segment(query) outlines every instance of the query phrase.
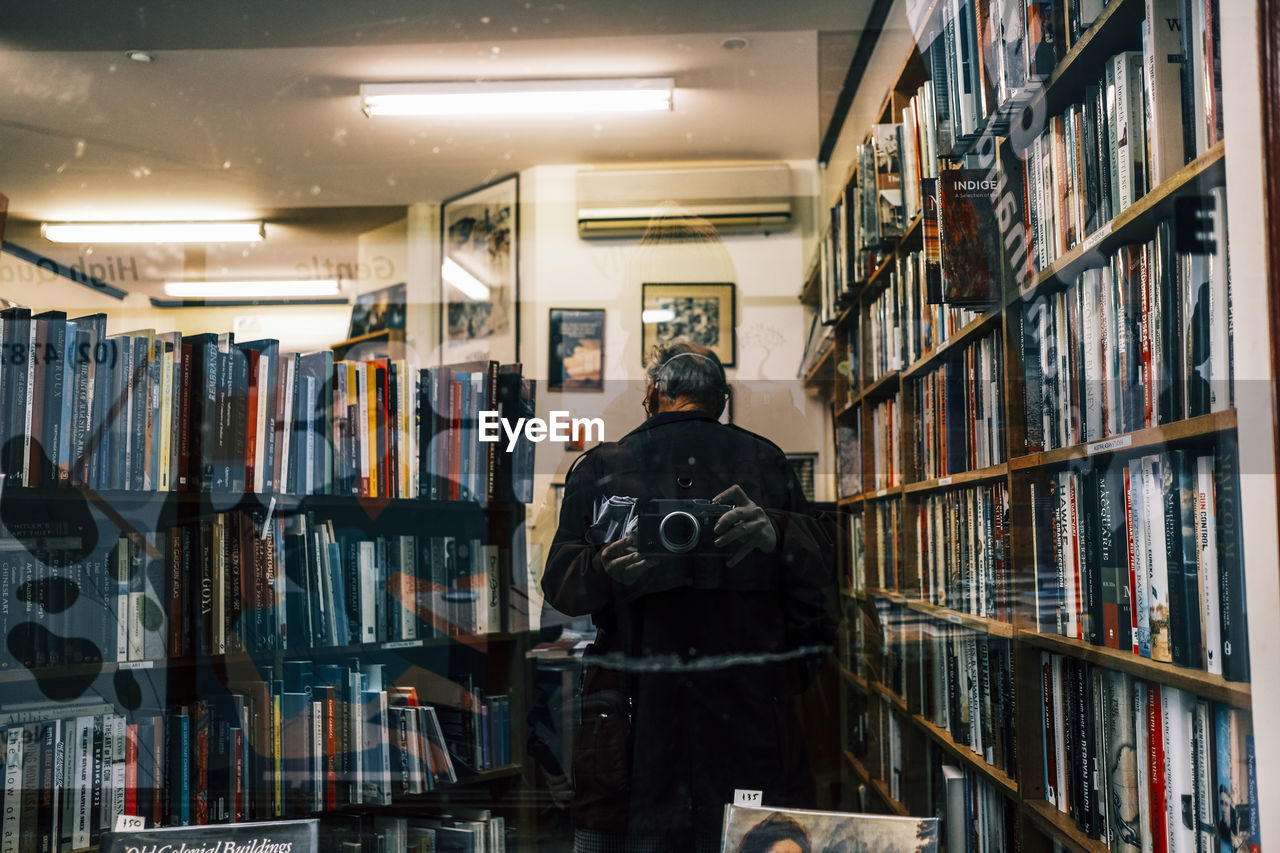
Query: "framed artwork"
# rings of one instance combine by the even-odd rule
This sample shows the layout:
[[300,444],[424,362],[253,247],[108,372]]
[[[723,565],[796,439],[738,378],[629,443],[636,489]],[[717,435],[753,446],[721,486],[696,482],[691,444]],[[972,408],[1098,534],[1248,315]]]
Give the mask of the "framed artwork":
[[449,360],[496,360],[503,363],[517,362],[519,346],[518,235],[518,176],[512,175],[443,202],[441,211],[442,233],[442,260],[441,339],[445,356]]
[[549,312],[548,363],[547,391],[603,391],[604,328],[605,309],[573,309],[551,308]]
[[348,336],[349,339],[389,330],[405,330],[405,323],[407,294],[405,283],[399,283],[386,288],[359,294],[353,304]]
[[654,345],[682,338],[714,350],[726,368],[735,365],[735,286],[731,283],[643,283],[642,288],[642,360]]

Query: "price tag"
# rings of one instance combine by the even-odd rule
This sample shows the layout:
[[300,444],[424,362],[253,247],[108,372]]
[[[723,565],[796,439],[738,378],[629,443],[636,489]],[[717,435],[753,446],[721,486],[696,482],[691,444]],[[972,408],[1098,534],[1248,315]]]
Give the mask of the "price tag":
[[141,661],[131,661],[121,662],[117,665],[120,670],[133,670],[150,669],[154,667],[154,660],[143,660]]
[[884,497],[887,493],[887,489],[879,489],[876,493],[876,497]]
[[949,476],[938,479],[938,486],[947,486],[951,484],[954,479],[950,476]]
[[1109,222],[1104,226],[1096,231],[1087,238],[1082,245],[1082,251],[1087,252],[1094,248],[1104,239],[1111,234],[1111,223]]
[[121,832],[146,829],[146,821],[144,817],[122,814],[117,816],[115,827],[115,832]]
[[962,620],[960,616],[956,614],[947,614],[946,616],[947,620],[955,624],[962,624]]
[[382,648],[389,650],[412,648],[420,647],[424,644],[422,640],[404,640],[402,641],[393,641],[384,643]]
[[1125,435],[1119,437],[1090,444],[1087,447],[1087,454],[1091,456],[1096,454],[1129,447],[1132,445],[1132,435]]
[[734,806],[757,807],[762,805],[762,791],[737,789],[734,793]]

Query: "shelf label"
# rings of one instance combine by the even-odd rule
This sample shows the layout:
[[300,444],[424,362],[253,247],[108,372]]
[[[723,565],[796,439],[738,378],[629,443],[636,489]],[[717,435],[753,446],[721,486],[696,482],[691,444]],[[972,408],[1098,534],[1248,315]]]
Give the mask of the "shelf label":
[[947,620],[955,624],[963,624],[963,620],[959,615],[952,613],[946,615]]
[[947,486],[952,484],[953,480],[954,479],[950,476],[949,476],[938,479],[938,486]]
[[758,807],[762,805],[762,791],[752,790],[737,789],[734,793],[734,805],[745,807]]
[[131,661],[119,662],[118,669],[123,670],[135,670],[150,669],[154,667],[154,660],[143,660],[141,661]]
[[1095,247],[1104,239],[1111,234],[1111,223],[1109,222],[1085,239],[1082,245],[1082,251],[1087,252],[1091,250]]
[[883,497],[887,495],[887,489],[879,489],[876,493],[876,497]]
[[146,824],[145,818],[131,815],[121,814],[116,817],[115,831],[119,832],[135,830],[146,830]]
[[386,642],[382,644],[383,648],[389,650],[412,648],[422,647],[423,641],[419,639],[417,640],[407,640]]
[[1087,455],[1093,455],[1100,453],[1107,452],[1132,446],[1132,435],[1125,435],[1120,437],[1092,443],[1087,446]]

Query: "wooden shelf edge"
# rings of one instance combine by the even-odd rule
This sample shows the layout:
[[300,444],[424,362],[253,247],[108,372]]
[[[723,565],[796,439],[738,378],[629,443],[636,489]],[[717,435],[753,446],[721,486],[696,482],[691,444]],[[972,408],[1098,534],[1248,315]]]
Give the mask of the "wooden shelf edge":
[[403,341],[405,336],[405,329],[382,329],[349,338],[330,345],[331,350],[364,342],[377,340],[385,338],[389,341]]
[[933,491],[970,484],[1002,479],[1008,475],[1009,463],[1000,463],[984,468],[967,471],[939,478],[906,484],[902,487],[904,493],[909,494]]
[[843,665],[839,668],[843,678],[857,688],[864,692],[868,692],[868,686],[866,681]]
[[1093,48],[1095,42],[1101,41],[1105,32],[1119,19],[1123,20],[1121,10],[1127,5],[1137,7],[1137,11],[1141,15],[1141,0],[1116,0],[1105,7],[1091,26],[1084,32],[1054,69],[1044,87],[1047,94],[1061,87],[1063,79],[1072,71],[1075,64]]
[[838,507],[850,506],[863,502],[863,496],[861,494],[838,499],[837,502]]
[[821,378],[826,378],[819,375],[827,370],[831,370],[834,374],[834,366],[833,362],[835,349],[834,338],[830,344],[814,365],[805,376],[803,382],[806,387],[811,387],[817,384]]
[[908,717],[912,716],[905,698],[899,695],[882,683],[871,679],[867,679],[866,683],[869,690],[883,697],[899,712]]
[[[898,383],[900,379],[900,371],[894,370],[881,376],[865,388],[852,402],[855,405],[871,399],[891,396],[891,393],[896,393]],[[893,392],[885,392],[890,385],[895,386]]]
[[871,786],[894,814],[900,817],[907,817],[911,816],[909,811],[905,805],[891,796],[887,783],[882,780],[873,778],[869,781]]
[[906,596],[896,591],[875,587],[868,587],[866,592],[869,597],[877,597],[884,598],[899,603],[906,603],[908,600]]
[[858,500],[866,502],[882,499],[887,499],[900,497],[903,493],[903,487],[898,486],[869,490],[858,496]]
[[1091,456],[1156,446],[1188,439],[1211,435],[1237,428],[1238,416],[1236,409],[1228,409],[1122,434],[1097,441],[1051,450],[1037,452],[1014,458],[1009,463],[1010,469],[1015,471],[1061,464],[1070,461]]
[[1074,853],[1109,853],[1109,848],[1104,842],[1090,838],[1080,830],[1068,816],[1060,812],[1046,801],[1040,800],[1023,800],[1024,809],[1035,824],[1052,837],[1061,842]]
[[1232,682],[1200,670],[1187,669],[1173,664],[1155,661],[1128,652],[1093,645],[1082,640],[1018,629],[1015,636],[1020,642],[1049,652],[1067,655],[1107,668],[1120,670],[1149,681],[1174,687],[1245,710],[1252,709],[1251,686],[1248,682]]
[[921,714],[912,715],[912,721],[936,742],[980,773],[997,786],[1003,793],[1016,801],[1019,795],[1018,784],[1001,769],[990,765],[968,747],[958,744],[949,732],[937,726]]
[[909,609],[971,629],[983,632],[993,636],[1011,639],[1015,634],[1014,626],[1010,623],[953,610],[921,600],[908,599],[905,604]]
[[989,327],[997,325],[1003,314],[1003,308],[998,306],[992,308],[985,313],[957,331],[957,332],[934,348],[931,352],[922,357],[902,371],[902,379],[908,379],[929,371],[940,360],[953,349],[960,348],[975,339],[982,337]]
[[1226,140],[1222,140],[1157,186],[1088,236],[1079,244],[1054,260],[1049,266],[1037,273],[1033,282],[1021,290],[1017,298],[1024,301],[1031,299],[1054,280],[1070,278],[1081,269],[1091,255],[1131,241],[1131,231],[1156,209],[1173,196],[1224,163]]

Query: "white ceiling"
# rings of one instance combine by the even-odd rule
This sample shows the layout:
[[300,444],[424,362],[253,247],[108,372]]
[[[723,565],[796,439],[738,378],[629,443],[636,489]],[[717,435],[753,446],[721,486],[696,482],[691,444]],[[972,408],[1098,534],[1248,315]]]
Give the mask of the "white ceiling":
[[[198,218],[287,215],[307,219],[305,208],[371,208],[347,223],[387,221],[386,207],[440,199],[535,164],[814,158],[819,145],[818,32],[858,30],[871,0],[703,0],[521,2],[388,0],[354,3],[289,0],[221,0],[215,3],[89,0],[6,3],[0,16],[0,190],[10,198],[10,238],[30,244],[30,221],[65,219]],[[359,111],[357,88],[361,81],[632,75],[674,76],[676,89],[673,112],[610,117],[459,119],[368,118]],[[125,57],[130,47],[150,50],[155,61],[143,65]],[[729,36],[746,38],[747,48],[729,51],[720,45]]]

